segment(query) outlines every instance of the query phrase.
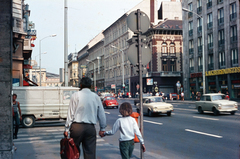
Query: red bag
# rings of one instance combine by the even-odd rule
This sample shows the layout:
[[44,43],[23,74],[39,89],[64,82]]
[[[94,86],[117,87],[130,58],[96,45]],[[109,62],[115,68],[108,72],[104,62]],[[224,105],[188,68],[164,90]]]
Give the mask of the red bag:
[[79,152],[72,138],[62,138],[60,142],[60,151],[61,159],[79,159]]

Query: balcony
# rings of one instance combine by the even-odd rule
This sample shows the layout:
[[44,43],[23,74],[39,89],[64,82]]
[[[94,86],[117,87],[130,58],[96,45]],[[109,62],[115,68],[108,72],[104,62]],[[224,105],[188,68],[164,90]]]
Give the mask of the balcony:
[[213,22],[208,22],[207,24],[207,28],[210,29],[213,27]]
[[237,13],[234,13],[230,14],[230,21],[235,20],[237,17]]
[[202,26],[198,26],[200,27],[197,27],[197,30],[199,34],[202,33]]
[[189,50],[189,55],[194,54],[194,50],[195,49],[191,48]]
[[170,55],[169,53],[170,57],[176,57],[176,53],[170,53]]
[[225,61],[220,61],[219,64],[219,68],[221,68],[225,67]]
[[215,64],[211,63],[209,65],[208,63],[208,68],[209,70],[213,70],[214,65]]
[[211,8],[212,6],[212,1],[211,1],[207,3],[207,9]]
[[189,18],[193,17],[193,13],[191,12],[188,13],[188,18]]
[[181,72],[179,71],[164,71],[160,72],[160,77],[181,77]]
[[200,46],[198,46],[198,53],[202,53],[202,45]]
[[218,25],[222,25],[224,22],[224,18],[222,17],[218,19]]
[[218,41],[218,45],[219,47],[223,45],[224,45],[225,41],[226,40],[222,39]]
[[194,72],[194,67],[190,67],[189,69],[191,74],[192,73]]
[[161,53],[162,58],[163,57],[167,57],[168,55],[168,53]]
[[232,43],[237,42],[237,36],[234,36],[230,37],[231,44]]
[[213,47],[213,43],[211,42],[212,43],[208,43],[208,49],[212,49]]
[[189,30],[189,36],[192,36],[193,34],[193,29]]
[[202,71],[203,69],[203,65],[199,65],[198,68],[199,71]]
[[197,8],[197,12],[198,14],[202,13],[202,6],[201,6]]

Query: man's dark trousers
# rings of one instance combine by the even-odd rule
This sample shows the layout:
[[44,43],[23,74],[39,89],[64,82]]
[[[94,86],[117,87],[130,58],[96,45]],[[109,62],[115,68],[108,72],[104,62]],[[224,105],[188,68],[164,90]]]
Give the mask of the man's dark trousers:
[[80,144],[82,143],[83,152],[84,156],[84,159],[95,159],[96,157],[96,132],[95,127],[93,124],[79,123],[73,122],[70,129],[70,137],[73,138],[74,142],[76,145],[80,153]]

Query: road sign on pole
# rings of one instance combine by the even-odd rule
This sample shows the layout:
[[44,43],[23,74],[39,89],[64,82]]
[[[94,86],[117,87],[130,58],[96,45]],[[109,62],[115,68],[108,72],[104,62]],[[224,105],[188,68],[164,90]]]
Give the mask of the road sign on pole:
[[[143,136],[144,136],[143,125],[143,97],[142,95],[143,91],[142,72],[142,67],[143,63],[142,59],[143,59],[142,55],[142,51],[146,48],[147,51],[147,47],[142,47],[143,44],[141,38],[141,34],[149,29],[150,23],[148,16],[143,12],[140,11],[140,9],[136,10],[138,11],[134,11],[129,14],[127,18],[127,24],[130,30],[137,34],[137,44],[135,43],[131,45],[134,45],[129,47],[131,47],[133,52],[134,52],[134,47],[138,46],[137,47],[137,53],[136,55],[130,55],[134,58],[130,58],[133,62],[135,57],[136,60],[136,56],[137,54],[137,61],[135,61],[136,65],[138,66],[139,76],[139,87],[140,111],[140,127],[142,135]],[[144,58],[144,62],[149,63],[151,59],[151,56],[147,56],[149,57],[146,62],[145,60],[145,56]],[[140,146],[141,153],[140,155],[141,159],[143,158],[143,153],[141,145]]]

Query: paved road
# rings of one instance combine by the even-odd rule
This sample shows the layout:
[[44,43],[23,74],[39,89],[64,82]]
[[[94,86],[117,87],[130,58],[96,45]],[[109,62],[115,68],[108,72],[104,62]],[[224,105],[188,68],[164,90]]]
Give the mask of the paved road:
[[[155,159],[170,159],[174,158],[178,159],[193,159],[209,159],[219,159],[223,158],[234,159],[239,158],[240,146],[240,125],[239,127],[240,120],[240,116],[239,112],[234,115],[225,114],[217,116],[215,116],[210,112],[203,114],[198,114],[191,102],[186,103],[176,101],[172,103],[174,106],[174,112],[171,117],[164,115],[156,116],[152,117],[144,116],[144,137],[147,150],[145,153],[145,158],[147,159],[151,158]],[[18,148],[14,155],[14,159],[22,159],[59,158],[59,142],[62,137],[65,121],[52,121],[51,123],[47,122],[37,122],[36,128],[24,129],[20,129],[19,134],[19,139],[13,141]],[[119,132],[113,136],[103,138],[97,137],[97,155],[99,159],[113,158],[118,159],[120,156],[118,146],[118,142]],[[104,109],[107,117],[107,130],[110,130],[113,124],[120,115],[117,109]],[[133,158],[139,158],[139,144],[136,144],[135,149],[133,154]],[[133,100],[119,100],[119,104],[126,101],[132,103],[134,109]],[[97,126],[97,130],[99,130],[98,125]]]

